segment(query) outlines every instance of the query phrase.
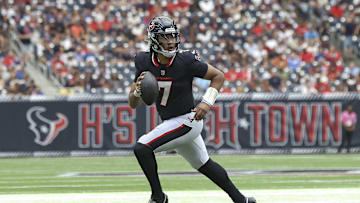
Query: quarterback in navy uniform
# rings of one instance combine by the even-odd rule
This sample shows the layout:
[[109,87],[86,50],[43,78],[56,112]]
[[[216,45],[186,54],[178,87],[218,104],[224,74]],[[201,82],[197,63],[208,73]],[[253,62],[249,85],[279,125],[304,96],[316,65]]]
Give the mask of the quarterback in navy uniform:
[[[224,74],[213,66],[209,64],[201,62],[196,52],[179,50],[179,46],[180,40],[178,28],[174,21],[167,17],[161,16],[153,18],[148,27],[148,38],[150,46],[150,52],[139,52],[135,58],[136,76],[131,88],[129,95],[129,103],[132,108],[136,108],[141,102],[141,81],[144,76],[144,71],[149,71],[157,78],[159,89],[159,95],[156,102],[156,108],[163,122],[154,129],[141,137],[135,146],[134,151],[136,157],[144,173],[150,184],[152,190],[152,194],[149,203],[164,203],[168,202],[168,197],[163,191],[159,179],[157,169],[157,165],[154,153],[167,150],[174,150],[186,159],[193,167],[210,179],[227,193],[234,202],[239,203],[254,203],[257,201],[253,197],[248,198],[241,194],[231,181],[223,167],[209,158],[204,142],[200,134],[203,126],[203,119],[214,103],[219,91],[223,84],[224,80]],[[210,85],[199,104],[195,107],[192,89],[193,77],[200,77],[211,81]]]

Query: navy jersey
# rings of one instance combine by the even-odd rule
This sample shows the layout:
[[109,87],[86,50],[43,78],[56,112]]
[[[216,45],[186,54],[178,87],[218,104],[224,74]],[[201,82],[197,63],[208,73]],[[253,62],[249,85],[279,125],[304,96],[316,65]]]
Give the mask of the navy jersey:
[[160,91],[156,103],[157,110],[162,120],[166,120],[178,116],[191,112],[195,105],[192,90],[193,77],[204,77],[208,69],[208,65],[200,61],[196,52],[186,51],[180,50],[175,56],[170,59],[169,63],[165,65],[158,62],[155,52],[140,52],[136,55],[135,60],[136,74],[135,83],[142,71],[150,71],[157,79]]

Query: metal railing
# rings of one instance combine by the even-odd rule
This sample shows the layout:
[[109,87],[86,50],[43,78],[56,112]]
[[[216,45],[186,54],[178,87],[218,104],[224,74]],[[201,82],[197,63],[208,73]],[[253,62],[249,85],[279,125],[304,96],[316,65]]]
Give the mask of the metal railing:
[[33,68],[42,73],[42,75],[46,77],[49,82],[50,82],[59,89],[63,87],[56,77],[52,74],[51,67],[48,66],[40,61],[38,56],[37,53],[37,45],[32,43],[31,42],[29,46],[33,46],[33,52],[31,53],[25,53],[29,51],[25,48],[25,47],[24,43],[18,38],[17,33],[16,31],[10,31],[8,34],[10,49],[14,52],[16,56],[20,56],[24,54],[28,54],[32,57],[28,57],[26,61],[26,64],[31,66]]

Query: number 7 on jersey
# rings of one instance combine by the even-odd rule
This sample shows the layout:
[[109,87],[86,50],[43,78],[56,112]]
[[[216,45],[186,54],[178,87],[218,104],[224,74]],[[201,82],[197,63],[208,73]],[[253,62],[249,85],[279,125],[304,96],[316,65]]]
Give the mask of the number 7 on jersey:
[[161,91],[163,92],[160,104],[162,106],[166,106],[169,98],[170,92],[171,91],[172,81],[158,81],[159,90],[161,93]]

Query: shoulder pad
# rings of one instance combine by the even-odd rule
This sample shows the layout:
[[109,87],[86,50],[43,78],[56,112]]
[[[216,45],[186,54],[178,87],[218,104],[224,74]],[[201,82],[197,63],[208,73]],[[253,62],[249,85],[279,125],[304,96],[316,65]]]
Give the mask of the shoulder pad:
[[146,67],[146,62],[149,61],[150,61],[149,52],[138,52],[135,56],[134,60],[135,64],[135,65],[137,68],[142,67]]
[[142,52],[138,52],[135,57],[135,59],[140,59],[140,60],[145,57],[147,56],[145,55],[147,55],[151,52],[147,52],[141,51]]
[[182,53],[188,57],[192,57],[191,58],[199,61],[201,60],[200,56],[196,50],[180,50],[179,53]]

